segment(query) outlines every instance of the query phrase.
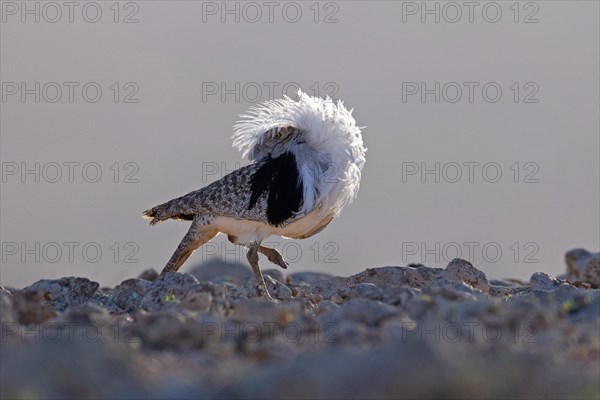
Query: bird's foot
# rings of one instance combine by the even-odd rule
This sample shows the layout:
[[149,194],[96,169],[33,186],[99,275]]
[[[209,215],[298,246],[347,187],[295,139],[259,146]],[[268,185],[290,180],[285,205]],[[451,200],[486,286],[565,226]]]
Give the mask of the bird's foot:
[[269,293],[264,279],[259,267],[258,260],[259,259],[258,252],[260,251],[264,253],[261,249],[267,249],[267,253],[270,249],[264,248],[255,243],[256,244],[251,245],[248,251],[247,256],[249,262],[255,275],[257,283],[259,295],[270,300],[273,300]]
[[286,268],[290,265],[289,264],[277,250],[273,248],[269,248],[262,246],[260,246],[258,250],[261,253],[267,257],[269,261],[279,266],[284,269],[288,269]]

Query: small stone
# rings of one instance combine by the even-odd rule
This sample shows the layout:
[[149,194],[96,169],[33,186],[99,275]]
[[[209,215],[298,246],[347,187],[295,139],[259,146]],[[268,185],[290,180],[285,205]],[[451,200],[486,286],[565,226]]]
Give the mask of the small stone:
[[560,285],[560,282],[556,279],[543,272],[536,272],[531,276],[530,281],[530,285],[532,290],[543,290],[548,291],[552,290],[556,288]]
[[302,303],[294,301],[288,301],[279,303],[265,299],[259,298],[254,298],[247,300],[237,301],[233,303],[236,318],[247,318],[250,316],[258,317],[258,321],[272,323],[283,324],[287,323],[303,313],[304,308]]
[[374,300],[383,300],[385,290],[371,283],[358,283],[360,284],[351,285],[345,289],[341,289],[339,293],[341,297],[346,299],[359,298],[364,298]]
[[109,321],[109,314],[107,310],[95,304],[83,304],[85,305],[72,306],[68,308],[62,316],[63,320],[83,326],[92,325],[98,326],[104,324],[108,325]]
[[316,312],[317,315],[323,314],[325,312],[333,308],[339,308],[339,305],[329,300],[323,300],[318,304]]
[[146,347],[157,349],[173,349],[184,350],[201,347],[202,343],[202,335],[197,334],[201,331],[193,320],[170,310],[162,310],[150,313],[142,312],[138,314],[136,319],[137,325],[136,333],[137,333]]
[[33,291],[16,291],[12,297],[13,310],[18,322],[25,325],[33,323],[42,323],[54,318],[58,315],[45,297],[43,292]]
[[421,291],[420,289],[414,288],[407,286],[395,286],[388,288],[383,289],[383,297],[382,301],[389,304],[394,305],[400,305],[405,303],[411,299],[414,298],[417,293]]
[[308,297],[308,301],[309,299],[312,303],[312,304],[316,305],[320,304],[323,300],[323,297],[319,294],[310,294]]
[[93,295],[100,285],[86,278],[72,277],[66,277],[55,280],[41,280],[23,289],[23,292],[38,292],[42,294],[41,298],[49,304],[53,309],[61,312],[71,305],[78,305],[86,303]]
[[592,253],[582,248],[572,250],[566,253],[565,258],[567,266],[567,276],[570,281],[581,281],[590,283],[593,287],[597,288],[600,287],[600,253]]
[[154,281],[159,275],[157,271],[152,268],[151,269],[147,269],[142,272],[138,277],[139,279],[143,279],[149,281]]
[[469,300],[474,302],[483,296],[481,292],[475,289],[470,285],[464,282],[451,282],[444,280],[438,280],[433,283],[423,290],[423,293],[429,295],[433,298],[439,298],[440,300],[461,301]]
[[419,288],[423,288],[440,276],[443,270],[436,268],[429,268],[422,265],[413,265],[415,266],[399,267],[390,266],[378,268],[370,268],[358,274],[352,276],[348,278],[349,283],[357,284],[360,283],[371,283],[381,287],[389,287],[390,285],[403,286],[407,286]]
[[6,293],[9,292],[4,292],[0,291],[0,323],[13,323],[15,320],[15,316],[13,310],[13,304],[12,295]]
[[292,299],[292,293],[291,289],[284,284],[268,275],[265,275],[264,278],[268,289],[271,296],[276,299],[283,300]]
[[195,292],[187,294],[181,303],[181,306],[188,309],[200,312],[206,312],[210,311],[212,303],[212,296],[210,292]]
[[123,281],[120,285],[116,286],[112,295],[113,303],[122,310],[130,312],[139,307],[150,285],[149,281],[142,279],[134,278]]
[[345,321],[351,321],[371,326],[379,325],[385,319],[400,315],[400,309],[381,302],[363,299],[352,299],[338,307],[334,307],[330,308],[319,316],[322,325],[329,324],[340,324]]
[[290,282],[288,283],[295,285],[307,284],[308,285],[313,285],[318,282],[325,281],[335,277],[330,274],[318,272],[293,272],[288,277]]
[[203,282],[223,283],[226,282],[241,285],[249,279],[254,277],[254,274],[249,266],[245,264],[234,262],[228,262],[220,260],[211,260],[191,269],[190,274],[194,276],[198,281]]
[[[336,302],[338,302],[332,298],[339,297],[338,292],[342,289],[347,286],[347,278],[338,277],[334,277],[329,279],[319,281],[311,285],[308,285],[304,287],[298,287],[297,289],[299,293],[306,292],[317,294],[319,294],[325,299],[329,299]],[[304,297],[308,296],[305,293]]]
[[475,268],[472,264],[465,260],[457,258],[450,262],[444,271],[443,276],[446,280],[459,283],[463,282],[482,292],[487,294],[490,288],[490,284],[485,274],[481,271]]
[[192,275],[184,273],[169,272],[160,275],[156,280],[150,283],[141,301],[140,306],[146,310],[157,310],[166,307],[170,307],[182,300],[190,290],[199,284],[198,280]]
[[513,287],[517,286],[517,283],[513,281],[498,279],[490,279],[489,281],[490,285],[492,285],[502,287]]
[[285,283],[287,280],[285,275],[280,271],[282,270],[274,269],[268,269],[263,271],[262,270],[263,275],[267,275],[280,282]]
[[523,294],[531,292],[531,288],[526,286],[525,287],[519,286],[512,287],[510,286],[498,285],[498,286],[491,284],[489,291],[489,296],[499,298],[506,299],[513,296],[517,296]]

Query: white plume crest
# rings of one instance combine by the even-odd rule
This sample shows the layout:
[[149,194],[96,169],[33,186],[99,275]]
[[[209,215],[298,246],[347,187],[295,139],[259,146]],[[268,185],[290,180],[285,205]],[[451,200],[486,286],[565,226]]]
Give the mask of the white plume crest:
[[258,161],[253,150],[264,141],[264,132],[277,127],[292,126],[304,132],[305,143],[291,145],[289,150],[295,154],[304,189],[303,203],[298,215],[305,215],[320,205],[322,214],[333,213],[336,217],[345,205],[353,200],[356,196],[360,185],[361,171],[364,165],[366,150],[363,146],[361,131],[352,115],[352,110],[347,110],[341,101],[334,102],[328,96],[324,99],[310,96],[299,89],[297,101],[286,96],[282,99],[268,101],[251,108],[246,115],[242,115],[240,121],[234,125],[233,146],[252,161]]

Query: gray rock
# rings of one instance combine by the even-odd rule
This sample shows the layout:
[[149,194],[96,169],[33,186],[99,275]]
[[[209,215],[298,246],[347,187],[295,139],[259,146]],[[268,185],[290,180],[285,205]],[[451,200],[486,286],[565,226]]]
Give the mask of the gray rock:
[[264,275],[264,279],[270,294],[273,298],[281,300],[286,300],[292,298],[292,293],[291,289],[281,282],[275,279],[268,275]]
[[254,278],[254,274],[251,269],[247,264],[229,262],[218,260],[212,260],[195,267],[190,270],[190,274],[194,276],[198,281],[203,282],[223,283],[226,282],[240,285],[244,283],[249,279]]
[[393,286],[384,290],[384,296],[382,301],[395,306],[404,304],[409,301],[422,291],[421,290],[407,286]]
[[34,323],[43,323],[56,317],[57,313],[49,303],[43,292],[33,291],[16,291],[14,295],[11,298],[13,309],[13,313],[20,324],[26,325]]
[[415,288],[423,288],[442,274],[442,270],[437,268],[429,268],[422,265],[414,265],[416,266],[398,267],[391,266],[378,268],[369,268],[365,271],[348,278],[349,283],[353,284],[364,283],[371,283],[380,287],[399,286],[409,286]]
[[132,278],[124,281],[115,288],[112,294],[113,303],[121,310],[128,312],[130,312],[139,307],[151,284],[149,280]]
[[490,285],[496,286],[499,287],[510,287],[521,286],[516,283],[516,282],[508,280],[498,279],[490,279],[489,281]]
[[322,325],[331,324],[339,324],[346,320],[371,326],[376,326],[382,323],[385,319],[394,317],[400,315],[401,311],[397,308],[381,302],[362,299],[352,299],[340,306],[331,308],[319,315],[319,320]]
[[560,284],[558,280],[552,277],[545,273],[540,272],[536,272],[531,276],[530,281],[530,285],[533,290],[544,290],[548,291],[556,289]]
[[112,313],[124,312],[123,310],[116,305],[114,301],[114,296],[115,292],[113,288],[100,287],[91,297],[87,304],[93,305],[97,305],[103,308]]
[[[288,286],[273,278],[269,275],[263,274],[263,277],[270,295],[275,299],[280,300],[286,300],[293,297],[293,292]],[[230,292],[237,298],[260,298],[261,296],[256,283],[256,279],[253,277],[248,279],[239,287],[230,289]]]
[[435,281],[424,289],[422,293],[441,299],[453,301],[463,301],[467,300],[472,301],[476,301],[485,296],[480,291],[476,290],[470,285],[462,281],[458,282],[448,281],[440,279],[440,280]]
[[516,296],[524,294],[530,293],[531,289],[530,287],[512,286],[506,286],[502,285],[498,286],[491,284],[489,290],[489,294],[491,297],[502,298],[507,298],[512,296]]
[[368,299],[381,301],[385,296],[385,290],[371,283],[361,283],[357,284],[351,285],[344,289],[340,289],[339,294],[343,299],[363,298]]
[[140,306],[146,310],[158,310],[166,307],[170,307],[184,298],[187,292],[199,284],[198,280],[192,275],[173,272],[168,272],[159,276],[156,280],[150,283],[141,301]]
[[157,271],[151,268],[151,269],[144,270],[138,277],[139,279],[143,279],[149,281],[154,281],[159,275]]
[[0,287],[0,323],[13,323],[16,319],[13,310],[13,304],[12,295],[10,291],[3,289],[5,288]]
[[[590,294],[589,291],[580,292],[571,299],[571,301],[562,302],[561,309],[567,316],[572,323],[581,323],[584,321],[592,321],[596,319],[600,316],[600,290],[596,290]],[[592,337],[597,338],[597,332],[592,331]],[[591,338],[590,342],[595,342],[595,340]]]
[[109,318],[109,314],[107,310],[95,304],[82,304],[84,305],[73,306],[69,307],[62,315],[62,320],[78,325],[107,325],[110,323]]
[[55,280],[41,280],[23,289],[22,292],[33,293],[41,293],[41,299],[49,304],[55,311],[64,311],[68,306],[84,304],[91,298],[98,288],[99,284],[86,278],[72,277],[68,277]]
[[344,288],[339,290],[338,294],[340,299],[345,300],[360,298],[384,302],[393,305],[398,305],[406,301],[414,296],[417,289],[414,289],[408,286],[396,286],[380,287],[370,283],[359,283],[357,284],[352,284]]
[[326,280],[320,280],[310,287],[310,290],[321,295],[326,299],[330,299],[337,302],[334,298],[340,297],[340,291],[353,285],[370,284],[387,289],[396,286],[406,286],[414,288],[422,288],[428,285],[433,281],[441,276],[443,270],[435,268],[428,268],[421,265],[416,266],[398,267],[391,266],[378,268],[370,268],[360,273],[347,278],[337,277],[330,278]]
[[188,292],[181,303],[181,307],[188,309],[193,310],[204,313],[211,311],[213,297],[211,293],[207,291],[197,291],[195,292]]
[[252,315],[255,319],[261,323],[266,322],[279,323],[281,324],[289,321],[303,314],[306,306],[300,301],[287,301],[279,303],[264,299],[257,298],[241,301],[237,301],[232,304],[236,317]]
[[575,249],[566,253],[565,258],[567,266],[567,276],[569,280],[576,281],[582,281],[590,283],[593,287],[597,288],[600,287],[600,253],[592,253],[584,249]]
[[317,315],[323,314],[325,312],[333,308],[339,308],[339,305],[329,300],[322,300],[318,305],[316,312]]
[[323,297],[322,298],[334,301],[333,296],[337,296],[340,290],[347,286],[348,278],[334,277],[326,280],[321,280],[317,282],[312,285],[299,289],[298,293],[304,292],[303,296],[307,296],[307,292],[318,294]]
[[3,347],[0,362],[2,373],[2,384],[0,388],[0,397],[8,399],[29,398],[143,398],[151,397],[158,378],[150,375],[152,360],[145,360],[143,356],[132,352],[120,343],[109,340],[93,341],[85,338],[81,331],[77,331],[72,335],[64,334],[55,341],[45,341],[33,342],[27,346]]
[[330,274],[319,272],[295,272],[288,275],[289,283],[293,285],[313,285],[321,281],[325,281],[335,277]]
[[285,274],[279,269],[267,269],[263,271],[262,270],[263,275],[267,275],[276,280],[284,284],[288,283],[287,282],[287,278]]
[[167,309],[163,309],[158,311],[150,313],[143,311],[138,312],[135,319],[136,325],[135,333],[139,336],[144,346],[153,349],[165,349],[188,350],[202,347],[202,339],[201,330],[195,320],[180,313]]
[[445,269],[442,275],[445,279],[451,282],[461,283],[465,283],[484,293],[489,293],[490,284],[485,274],[477,269],[470,263],[468,261],[456,258],[452,260]]

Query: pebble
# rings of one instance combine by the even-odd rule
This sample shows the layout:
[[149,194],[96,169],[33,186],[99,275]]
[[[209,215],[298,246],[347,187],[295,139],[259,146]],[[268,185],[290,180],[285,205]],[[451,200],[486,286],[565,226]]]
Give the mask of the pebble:
[[581,281],[589,283],[595,288],[600,288],[600,252],[596,253],[592,253],[584,249],[575,249],[566,253],[565,258],[567,266],[567,279],[574,281]]

